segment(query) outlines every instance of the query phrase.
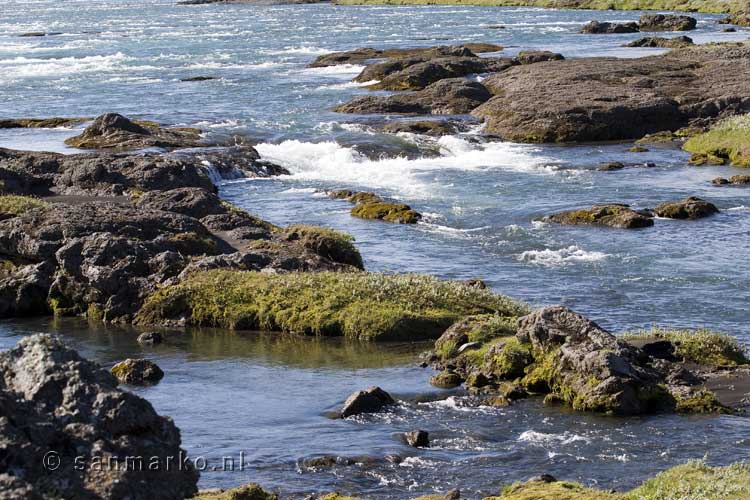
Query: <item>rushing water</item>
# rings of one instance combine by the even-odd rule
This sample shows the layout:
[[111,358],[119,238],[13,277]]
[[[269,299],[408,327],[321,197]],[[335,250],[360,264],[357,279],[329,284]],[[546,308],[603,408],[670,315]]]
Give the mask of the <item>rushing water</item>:
[[[708,180],[735,173],[731,167],[691,168],[680,150],[656,147],[645,153],[629,153],[630,144],[546,146],[475,142],[470,135],[432,139],[378,134],[366,126],[367,118],[331,113],[332,106],[368,91],[349,81],[362,67],[305,68],[318,54],[363,46],[402,47],[481,41],[505,45],[507,55],[528,48],[550,49],[571,57],[598,55],[636,57],[660,51],[620,47],[640,34],[584,36],[576,32],[587,20],[634,21],[639,12],[552,11],[526,8],[278,6],[175,6],[171,0],[6,0],[0,8],[0,108],[6,117],[93,116],[108,110],[167,123],[203,127],[212,138],[241,134],[257,140],[260,154],[287,167],[293,175],[271,180],[243,180],[222,185],[223,197],[276,223],[310,222],[352,232],[370,270],[424,272],[447,278],[482,277],[498,291],[537,304],[566,303],[616,332],[656,325],[718,328],[750,343],[747,304],[750,297],[750,268],[745,264],[750,223],[750,202],[747,189],[714,187]],[[158,386],[136,390],[178,423],[188,452],[214,461],[245,451],[245,471],[204,471],[201,486],[228,486],[251,480],[291,493],[331,490],[403,498],[459,486],[469,496],[493,493],[504,483],[543,473],[622,490],[661,469],[708,453],[711,461],[726,463],[748,457],[750,422],[739,417],[653,417],[627,420],[564,413],[531,400],[502,410],[472,406],[464,394],[438,391],[427,386],[428,371],[413,366],[413,355],[425,346],[365,346],[263,335],[198,331],[170,336],[166,346],[142,352],[132,331],[68,322],[18,322],[0,324],[0,348],[9,348],[20,336],[33,331],[54,331],[63,335],[85,354],[107,365],[128,356],[148,355],[168,374]],[[535,223],[532,219],[553,211],[605,202],[626,202],[643,208],[688,195],[700,195],[724,209],[720,215],[694,222],[657,220],[654,228],[632,231],[562,227]],[[424,222],[410,227],[353,219],[347,202],[330,200],[316,192],[337,187],[373,190],[408,203],[426,216]],[[330,420],[325,416],[353,390],[378,384],[405,400],[395,411],[361,420]],[[0,147],[67,151],[61,140],[77,131],[63,130],[0,130]],[[749,31],[722,34],[714,16],[700,14],[698,30],[688,34],[697,42],[746,39]],[[362,463],[309,471],[299,460],[324,454],[369,458]],[[395,434],[420,427],[432,432],[434,448],[417,451],[402,445]],[[657,165],[600,173],[595,166],[612,160]],[[29,31],[63,32],[58,37],[20,38],[16,34]],[[210,82],[180,82],[190,76],[218,76]],[[389,453],[409,457],[398,465],[384,460]],[[415,145],[434,154],[415,158]]]

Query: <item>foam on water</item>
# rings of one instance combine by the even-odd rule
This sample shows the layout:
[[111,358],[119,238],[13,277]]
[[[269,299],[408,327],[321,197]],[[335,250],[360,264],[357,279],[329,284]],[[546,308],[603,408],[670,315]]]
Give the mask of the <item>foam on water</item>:
[[14,80],[50,77],[58,78],[63,76],[84,73],[90,73],[109,72],[121,70],[127,62],[135,59],[119,52],[112,55],[100,55],[81,57],[50,58],[50,59],[18,57],[0,60],[0,80],[14,81]]
[[525,251],[518,256],[518,260],[528,263],[551,267],[556,267],[576,263],[586,263],[599,262],[611,256],[602,252],[584,250],[576,245],[572,245],[567,247],[556,250],[549,249]]
[[340,182],[377,188],[385,188],[406,196],[425,198],[436,197],[446,186],[435,184],[426,173],[446,169],[465,171],[496,169],[534,173],[554,173],[559,169],[550,163],[554,160],[538,155],[535,147],[501,142],[482,144],[473,144],[458,137],[446,136],[438,140],[442,155],[436,158],[408,159],[404,157],[371,160],[354,149],[342,146],[332,141],[313,143],[291,140],[277,144],[263,143],[255,146],[264,158],[280,164],[290,170],[295,178],[306,180]]

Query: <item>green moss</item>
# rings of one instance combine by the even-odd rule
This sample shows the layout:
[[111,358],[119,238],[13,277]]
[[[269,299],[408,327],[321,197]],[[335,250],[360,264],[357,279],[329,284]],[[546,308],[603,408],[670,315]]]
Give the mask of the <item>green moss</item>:
[[287,240],[292,241],[299,241],[302,246],[311,250],[322,256],[326,257],[337,262],[347,263],[360,269],[364,268],[362,258],[358,250],[353,244],[354,238],[349,234],[317,226],[303,225],[293,225],[284,229],[284,234]]
[[377,219],[391,222],[411,224],[418,222],[421,218],[421,215],[412,209],[409,205],[383,202],[377,203],[367,203],[358,205],[351,209],[351,215],[366,219]]
[[732,411],[718,401],[714,393],[706,389],[702,389],[687,397],[675,396],[676,405],[675,410],[680,413],[689,413],[693,414],[698,413],[705,414],[728,413]]
[[226,201],[222,201],[222,206],[230,213],[241,215],[246,218],[251,219],[254,225],[261,228],[265,229],[271,232],[277,232],[282,229],[277,226],[251,214],[245,210],[231,203]]
[[721,13],[740,12],[747,9],[747,4],[742,0],[336,0],[336,3],[346,5],[469,5],[492,6],[528,6],[550,8],[577,9],[613,10],[681,10],[694,12]]
[[168,239],[174,246],[177,251],[188,255],[207,254],[215,254],[217,251],[217,242],[208,236],[204,236],[194,232],[184,232],[169,237]]
[[13,195],[2,195],[0,198],[0,214],[8,216],[18,216],[32,209],[39,208],[47,206],[47,203],[39,199],[33,197]]
[[717,123],[707,132],[692,137],[682,146],[685,150],[692,153],[691,163],[699,165],[707,164],[718,165],[727,163],[739,167],[750,167],[750,115],[742,115],[725,119]]
[[533,481],[521,484],[515,484],[504,488],[499,497],[489,497],[484,500],[624,500],[624,496],[614,493],[608,493],[603,491],[586,488],[578,484],[563,481],[548,483],[541,481]]
[[721,366],[736,366],[750,363],[743,349],[733,337],[706,329],[694,330],[682,330],[655,328],[647,331],[627,333],[622,337],[626,340],[638,340],[659,339],[668,340],[675,345],[676,354],[688,362],[704,365]]
[[558,378],[558,366],[557,359],[559,347],[546,353],[534,353],[535,360],[533,364],[526,368],[526,374],[521,381],[522,385],[532,392],[545,393],[553,392],[553,388],[556,384],[555,380]]
[[745,500],[750,498],[750,464],[735,464],[725,467],[711,467],[700,461],[694,461],[675,467],[661,473],[625,495],[625,500]]
[[364,339],[393,340],[436,338],[458,319],[468,315],[483,313],[519,315],[526,310],[524,306],[506,297],[456,282],[448,282],[422,275],[391,275],[371,273],[297,273],[275,274],[226,270],[213,270],[194,274],[178,284],[164,288],[150,297],[139,314],[139,323],[154,323],[185,317],[188,324],[238,329],[256,329]]
[[516,337],[511,337],[504,341],[503,346],[487,363],[487,372],[492,374],[496,377],[502,379],[513,379],[523,376],[525,370],[533,361],[530,345],[521,343]]

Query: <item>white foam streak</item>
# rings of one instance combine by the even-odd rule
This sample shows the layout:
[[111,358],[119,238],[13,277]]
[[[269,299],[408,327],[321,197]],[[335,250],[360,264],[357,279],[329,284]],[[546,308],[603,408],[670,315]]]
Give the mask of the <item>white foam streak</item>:
[[297,179],[336,182],[388,189],[406,196],[428,198],[439,196],[440,186],[426,174],[435,170],[448,169],[465,171],[499,169],[537,173],[554,173],[558,168],[547,166],[551,160],[534,154],[537,150],[533,147],[508,143],[473,144],[459,138],[447,136],[438,140],[442,156],[435,158],[408,159],[403,157],[371,160],[351,148],[341,146],[334,142],[312,143],[290,140],[277,144],[262,143],[256,147],[262,156],[289,169]]
[[605,253],[593,251],[586,251],[575,245],[555,250],[550,249],[525,251],[518,256],[518,260],[538,265],[550,267],[557,267],[577,263],[588,263],[602,261],[611,255]]

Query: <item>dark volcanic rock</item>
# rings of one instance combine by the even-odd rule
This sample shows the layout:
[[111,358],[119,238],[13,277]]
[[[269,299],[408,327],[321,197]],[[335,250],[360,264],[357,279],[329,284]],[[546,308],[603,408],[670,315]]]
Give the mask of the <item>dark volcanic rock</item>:
[[385,391],[378,387],[371,387],[363,391],[356,392],[349,396],[345,402],[343,407],[340,412],[341,418],[367,413],[372,413],[377,412],[386,406],[395,404],[395,400]]
[[638,24],[634,22],[624,23],[613,23],[607,22],[591,21],[582,27],[580,32],[586,34],[609,34],[632,33],[638,32],[639,30]]
[[142,125],[116,113],[108,113],[98,117],[81,135],[67,139],[65,143],[74,147],[86,149],[115,149],[119,150],[142,149],[153,147],[170,148],[199,147],[203,145],[200,139],[200,131],[195,129],[163,128],[156,124],[146,123]]
[[440,80],[423,90],[411,93],[402,93],[389,96],[366,96],[358,97],[343,105],[338,106],[334,111],[346,113],[371,114],[375,113],[382,114],[396,113],[401,114],[466,114],[489,99],[491,95],[487,89],[482,84],[461,78]]
[[586,225],[605,226],[617,228],[630,229],[649,227],[654,225],[653,218],[631,209],[626,205],[614,204],[607,205],[596,205],[590,208],[561,212],[544,217],[542,221],[571,225]]
[[641,31],[685,31],[694,30],[697,25],[697,19],[683,15],[648,14],[643,14],[640,18],[638,25]]
[[390,60],[368,66],[354,81],[367,82],[374,80],[380,80],[369,87],[373,89],[386,90],[422,90],[431,84],[444,79],[457,78],[473,74],[501,72],[517,63],[512,58],[481,58],[473,55],[468,57],[446,57],[426,59],[422,57]]
[[91,118],[67,118],[56,117],[52,118],[29,118],[7,119],[0,119],[0,129],[27,128],[49,128],[68,127],[80,124],[91,120]]
[[423,120],[415,121],[396,121],[390,122],[384,126],[383,131],[390,133],[410,133],[437,137],[447,135],[451,135],[461,131],[461,125],[452,121]]
[[565,59],[561,54],[548,51],[520,51],[516,58],[519,63],[523,65],[556,60],[563,60]]
[[571,404],[577,410],[600,411],[623,415],[648,413],[673,407],[674,403],[667,391],[661,387],[659,374],[645,363],[647,359],[639,349],[620,340],[588,319],[562,306],[554,306],[537,310],[519,320],[517,336],[520,342],[532,344],[537,359],[543,352],[546,358],[542,363],[548,370],[528,374],[526,381],[545,385],[547,391]]
[[655,37],[644,37],[624,45],[627,47],[637,47],[660,48],[679,48],[694,45],[694,43],[692,39],[686,36],[680,36],[671,38]]
[[[198,474],[190,464],[178,467],[186,453],[180,447],[180,434],[171,419],[159,416],[147,401],[131,393],[119,390],[115,378],[97,365],[82,358],[54,337],[36,335],[22,339],[16,347],[0,355],[0,450],[4,472],[0,489],[2,498],[53,498],[48,494],[54,491],[54,498],[96,499],[151,498],[177,500],[195,495]],[[80,457],[85,467],[76,467],[76,457]],[[106,466],[110,458],[121,467]],[[58,467],[52,471],[49,465],[58,463]],[[136,457],[143,457],[140,468]],[[133,457],[127,465],[124,457]],[[95,467],[97,461],[104,466]]]
[[145,359],[127,359],[114,365],[110,371],[117,378],[120,383],[143,386],[158,383],[164,376],[163,371],[154,363]]
[[180,81],[185,82],[198,82],[214,80],[218,79],[217,77],[209,76],[193,76],[195,77],[191,77],[181,78]]
[[180,188],[166,191],[154,191],[146,192],[137,199],[136,206],[145,209],[176,212],[198,219],[211,215],[223,214],[227,212],[227,208],[216,194],[199,188]]
[[137,343],[144,345],[155,345],[163,343],[163,337],[160,332],[155,331],[150,332],[145,332],[141,334],[137,337]]
[[692,196],[679,201],[666,202],[659,205],[654,209],[654,213],[661,217],[676,219],[690,219],[692,220],[706,217],[719,212],[718,208],[711,203],[696,197]]
[[495,52],[503,50],[502,46],[483,43],[469,43],[457,46],[442,46],[422,48],[385,49],[365,48],[360,48],[349,51],[332,53],[319,56],[309,67],[322,67],[346,64],[357,64],[376,59],[383,59],[400,58],[420,56],[430,58],[441,56],[463,56],[486,52]]
[[487,133],[499,135],[507,140],[519,142],[575,142],[636,139],[661,131],[673,131],[689,125],[703,124],[720,117],[750,110],[750,46],[742,44],[724,44],[677,49],[664,55],[636,59],[588,58],[519,66],[488,77],[482,83],[496,96],[474,110],[472,114],[485,120]]
[[429,434],[427,431],[419,430],[407,432],[404,435],[404,439],[408,445],[417,448],[426,448],[430,447],[430,443]]
[[718,185],[726,185],[730,184],[737,185],[750,185],[750,175],[735,175],[728,179],[724,178],[716,178],[712,180],[712,183]]

